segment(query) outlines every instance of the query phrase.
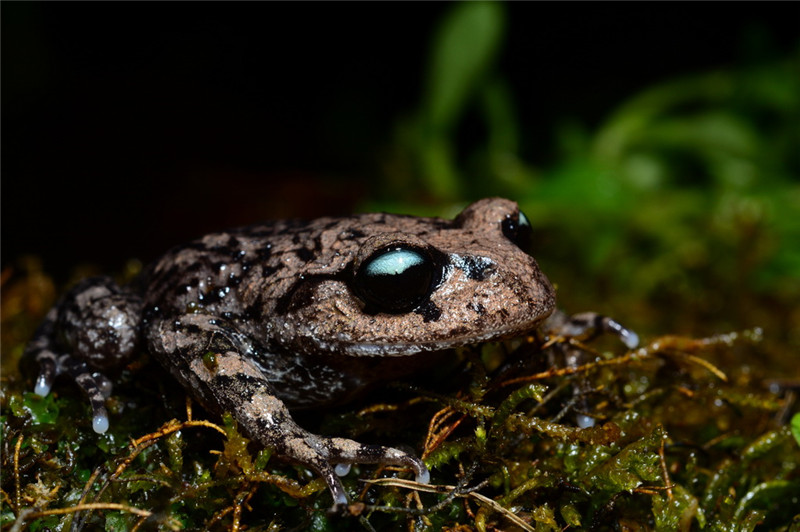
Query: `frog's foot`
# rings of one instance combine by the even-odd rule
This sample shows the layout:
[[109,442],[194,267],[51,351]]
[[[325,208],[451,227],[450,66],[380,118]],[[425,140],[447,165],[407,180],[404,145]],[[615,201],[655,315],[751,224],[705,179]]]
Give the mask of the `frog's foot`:
[[96,370],[106,369],[123,364],[132,356],[137,345],[140,301],[138,296],[123,292],[109,277],[87,279],[76,285],[47,315],[27,348],[25,357],[32,357],[39,368],[34,390],[40,396],[48,395],[57,376],[66,373],[73,379],[88,397],[93,413],[92,426],[96,433],[105,433],[109,427],[108,414],[104,404],[111,393],[111,381]]
[[374,464],[379,463],[410,467],[414,471],[419,482],[429,481],[429,473],[422,461],[412,455],[396,449],[362,444],[348,439],[323,437],[311,433],[296,424],[286,406],[268,381],[257,361],[266,355],[255,355],[253,346],[232,324],[221,318],[199,314],[191,314],[154,323],[148,335],[150,349],[196,399],[210,409],[219,412],[230,412],[247,435],[265,446],[274,448],[277,455],[310,468],[324,479],[333,497],[335,506],[347,504],[347,496],[337,473],[346,473],[348,465],[356,463]]
[[410,454],[394,448],[372,445],[361,444],[348,439],[338,438],[329,438],[327,444],[335,452],[331,452],[331,461],[337,463],[335,470],[337,476],[347,476],[352,464],[385,464],[411,468],[414,472],[416,482],[427,485],[430,481],[430,473],[422,460]]
[[112,389],[112,383],[106,376],[98,372],[93,372],[85,362],[69,355],[57,355],[48,349],[39,352],[36,357],[39,367],[39,373],[35,383],[34,392],[43,397],[48,395],[57,376],[63,373],[68,373],[75,382],[82,390],[89,400],[93,412],[92,421],[93,430],[98,433],[105,433],[109,427],[108,413],[105,406],[105,401],[110,397]]
[[425,484],[430,483],[430,474],[427,468],[419,458],[394,448],[372,445],[366,445],[344,438],[326,438],[311,434],[296,426],[294,428],[298,432],[297,437],[288,438],[280,448],[281,454],[310,468],[324,479],[333,497],[334,507],[347,504],[348,500],[345,491],[339,478],[349,473],[352,464],[384,464],[411,468],[414,472],[416,481]]
[[431,477],[423,461],[410,454],[394,448],[362,444],[346,438],[330,438],[312,434],[296,424],[285,405],[275,394],[271,386],[250,359],[233,352],[216,355],[216,367],[203,362],[192,364],[192,374],[197,376],[205,393],[210,393],[216,403],[232,413],[246,433],[263,445],[273,447],[279,455],[313,470],[324,479],[333,497],[334,507],[347,504],[347,496],[339,477],[348,473],[350,464],[385,464],[412,468],[418,482],[428,483]]
[[106,432],[109,427],[108,413],[105,406],[105,401],[110,397],[112,389],[112,383],[107,377],[98,372],[92,372],[86,363],[69,355],[57,356],[49,350],[41,352],[38,358],[40,366],[40,371],[36,381],[34,392],[43,397],[49,394],[55,377],[63,373],[68,373],[75,382],[82,390],[89,400],[92,410],[92,427],[95,432],[101,434]]
[[636,348],[640,342],[637,334],[609,317],[592,312],[579,313],[569,316],[560,311],[556,311],[547,320],[543,326],[544,331],[549,334],[568,337],[588,341],[604,333],[609,333],[616,336],[630,349]]
[[68,373],[88,397],[93,412],[92,419],[92,427],[96,433],[105,433],[109,427],[108,413],[105,407],[105,400],[111,395],[111,381],[99,373],[93,373],[85,362],[67,354],[57,355],[52,344],[55,334],[55,325],[58,318],[58,306],[49,312],[39,329],[36,336],[29,345],[26,356],[32,356],[39,367],[39,372],[35,383],[34,392],[43,397],[48,395],[57,376],[63,373]]

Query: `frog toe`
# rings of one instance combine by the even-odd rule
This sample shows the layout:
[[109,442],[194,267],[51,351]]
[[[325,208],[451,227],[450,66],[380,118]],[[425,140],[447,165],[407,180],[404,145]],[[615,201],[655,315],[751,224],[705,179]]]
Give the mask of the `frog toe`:
[[34,392],[35,393],[42,397],[46,396],[50,393],[55,377],[55,369],[53,365],[48,368],[42,367],[35,383]]
[[108,429],[110,424],[107,410],[105,406],[105,401],[111,394],[111,381],[103,374],[96,372],[92,372],[85,362],[68,356],[63,359],[63,366],[88,398],[93,412],[92,417],[92,426],[94,431],[99,434],[105,433]]
[[290,441],[286,451],[291,456],[313,470],[324,479],[334,500],[334,507],[347,503],[347,498],[339,477],[347,475],[353,464],[383,464],[410,468],[414,471],[417,482],[429,484],[430,474],[423,461],[409,453],[394,448],[374,445],[365,445],[346,438],[323,438],[308,433],[306,436]]
[[352,464],[337,464],[334,468],[334,470],[337,476],[342,477],[347,476],[349,473],[351,469]]
[[327,471],[320,471],[320,473],[323,477],[328,485],[329,490],[333,499],[333,508],[336,509],[337,507],[346,506],[349,502],[343,486],[339,480],[335,471],[331,467],[326,467]]
[[57,355],[51,349],[42,346],[35,354],[35,362],[38,366],[38,374],[35,383],[34,392],[43,397],[47,396],[51,390],[56,377],[60,372],[60,367]]
[[96,433],[101,434],[106,433],[110,425],[107,413],[103,412],[95,413],[93,417],[92,424],[93,429]]

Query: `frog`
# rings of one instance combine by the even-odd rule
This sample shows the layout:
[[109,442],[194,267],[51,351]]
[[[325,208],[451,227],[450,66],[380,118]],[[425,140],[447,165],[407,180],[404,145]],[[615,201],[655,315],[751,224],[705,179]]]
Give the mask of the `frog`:
[[76,284],[47,314],[24,353],[39,368],[33,391],[43,397],[50,393],[57,375],[67,375],[82,389],[91,405],[93,431],[104,434],[111,424],[105,404],[114,385],[108,375],[145,350],[199,403],[215,414],[229,413],[246,435],[286,459],[309,468],[324,479],[336,508],[349,502],[340,478],[354,464],[386,464],[411,469],[417,482],[430,483],[430,474],[424,462],[412,453],[397,448],[314,434],[296,424],[291,411],[346,403],[373,386],[425,372],[455,348],[527,334],[549,322],[549,330],[574,336],[611,330],[632,346],[638,341],[633,333],[606,317],[590,314],[569,318],[555,310],[555,290],[531,253],[533,228],[514,200],[488,197],[468,205],[453,219],[374,213],[314,219],[274,221],[213,233],[172,249],[144,269],[133,282],[121,286],[108,277],[89,278]]

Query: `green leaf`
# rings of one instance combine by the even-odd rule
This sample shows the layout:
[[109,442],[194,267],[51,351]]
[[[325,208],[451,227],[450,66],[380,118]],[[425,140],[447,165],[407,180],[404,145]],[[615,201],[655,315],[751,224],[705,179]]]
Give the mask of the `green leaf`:
[[57,530],[61,528],[59,526],[60,516],[50,515],[36,520],[30,523],[28,530],[32,532],[41,532],[47,530]]
[[658,428],[649,435],[628,445],[616,455],[593,470],[590,478],[593,488],[614,493],[622,491],[631,491],[646,482],[658,482],[661,474],[658,450],[664,437],[663,429]]
[[113,532],[130,530],[134,523],[132,516],[133,515],[122,512],[106,512],[105,519],[105,530],[108,532]]
[[572,504],[566,504],[560,508],[561,515],[564,520],[569,526],[577,528],[581,527],[581,514],[576,507]]
[[53,394],[43,397],[31,392],[24,392],[21,405],[19,409],[13,409],[15,415],[23,415],[23,413],[29,414],[34,424],[38,425],[55,423],[59,414],[59,407],[57,406],[55,398]]
[[673,494],[671,498],[665,494],[653,496],[652,507],[657,530],[689,530],[691,521],[696,519],[702,528],[705,524],[705,516],[698,506],[698,500],[687,489],[680,485],[675,485],[673,489]]
[[16,521],[16,517],[13,512],[9,510],[10,511],[3,511],[0,515],[0,526],[4,527],[10,525]]
[[794,437],[796,442],[800,445],[800,413],[793,414],[790,424],[791,432]]
[[504,8],[501,3],[487,2],[457,3],[444,21],[437,34],[431,60],[429,64],[428,85],[426,92],[426,119],[433,129],[446,130],[453,126],[467,99],[474,90],[477,83],[492,63],[499,46],[504,26]]
[[741,521],[748,512],[763,510],[773,513],[778,512],[777,508],[787,504],[792,505],[786,502],[796,500],[800,493],[800,482],[783,480],[772,480],[756,485],[740,498],[740,499],[734,515],[734,521]]
[[[435,37],[433,48],[428,66],[427,80],[415,148],[427,187],[435,196],[456,198],[459,194],[460,182],[451,134],[468,101],[484,83],[493,63],[503,35],[505,13],[503,4],[491,2],[470,2],[456,4],[445,18]],[[501,141],[506,144],[516,142],[512,137]],[[503,110],[495,109],[495,116],[499,117]]]

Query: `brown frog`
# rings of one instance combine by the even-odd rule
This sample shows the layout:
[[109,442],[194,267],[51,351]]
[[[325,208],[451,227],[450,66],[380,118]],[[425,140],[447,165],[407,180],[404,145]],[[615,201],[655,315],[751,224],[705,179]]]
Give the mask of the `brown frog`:
[[[295,424],[289,409],[340,403],[372,384],[412,373],[438,360],[436,353],[458,346],[513,336],[534,330],[555,310],[554,290],[528,251],[532,228],[514,201],[495,198],[474,202],[453,220],[385,214],[366,214],[343,218],[323,218],[307,222],[281,221],[214,233],[168,252],[129,286],[120,287],[108,278],[91,278],[75,286],[49,313],[26,351],[40,366],[35,392],[46,396],[58,374],[68,373],[90,398],[95,432],[105,432],[110,424],[104,403],[111,390],[103,371],[126,363],[140,348],[149,351],[199,403],[216,412],[230,412],[249,436],[285,457],[311,468],[324,478],[337,505],[348,501],[337,474],[353,463],[380,463],[411,467],[420,482],[429,482],[429,474],[421,459],[397,449],[314,435]],[[579,334],[590,329],[613,330],[635,346],[635,336],[609,319],[591,315],[575,320],[561,320],[559,328]]]

